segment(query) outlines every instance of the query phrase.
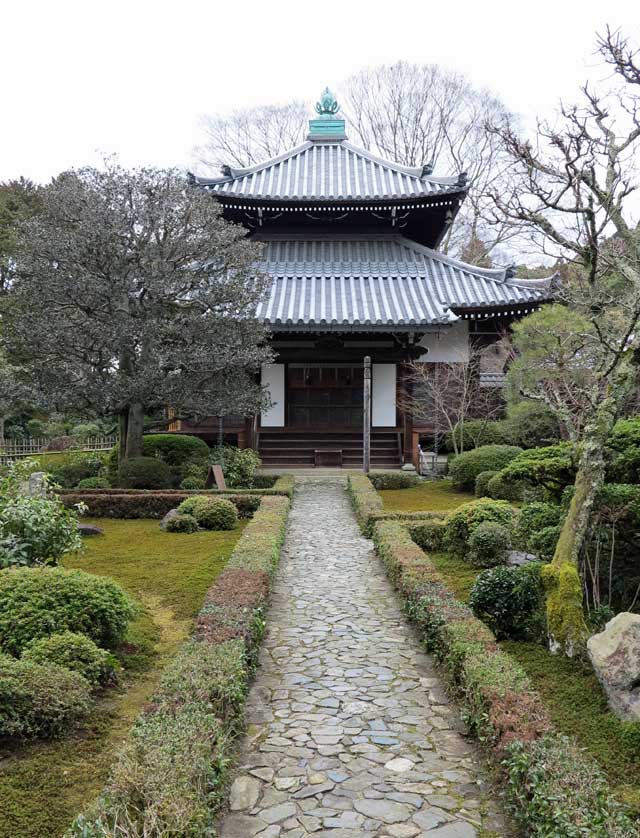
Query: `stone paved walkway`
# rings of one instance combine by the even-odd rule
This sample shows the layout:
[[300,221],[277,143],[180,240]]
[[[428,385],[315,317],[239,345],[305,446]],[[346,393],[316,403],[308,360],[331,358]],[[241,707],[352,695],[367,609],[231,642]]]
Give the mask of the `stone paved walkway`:
[[366,836],[472,838],[483,829],[500,836],[509,834],[483,775],[482,761],[460,732],[457,712],[450,705],[430,660],[420,647],[367,540],[360,535],[344,487],[345,477],[320,474],[299,480],[281,564],[275,584],[261,664],[248,704],[248,734],[240,748],[238,773],[231,790],[231,811],[222,821],[221,838],[302,838],[362,838]]

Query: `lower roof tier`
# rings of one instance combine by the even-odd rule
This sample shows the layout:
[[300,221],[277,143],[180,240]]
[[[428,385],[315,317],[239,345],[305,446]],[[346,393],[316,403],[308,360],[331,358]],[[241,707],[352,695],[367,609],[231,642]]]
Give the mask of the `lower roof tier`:
[[264,257],[257,267],[271,278],[265,296],[257,311],[258,318],[273,331],[419,331],[421,327],[449,324],[464,316],[479,316],[500,311],[511,314],[525,313],[554,298],[555,276],[547,279],[518,279],[506,268],[490,269],[471,266],[398,235],[381,236],[299,237],[283,235],[264,238]]

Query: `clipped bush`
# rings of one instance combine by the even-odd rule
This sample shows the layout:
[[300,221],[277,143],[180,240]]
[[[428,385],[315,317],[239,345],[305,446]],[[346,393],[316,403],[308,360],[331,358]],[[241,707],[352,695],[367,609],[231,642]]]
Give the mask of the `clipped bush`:
[[557,418],[549,408],[542,404],[533,402],[522,401],[507,407],[507,417],[500,423],[505,434],[505,440],[526,449],[552,445],[560,439],[560,428]]
[[79,673],[91,684],[104,683],[114,678],[117,667],[117,662],[114,656],[106,650],[100,648],[87,636],[69,631],[34,639],[24,650],[21,657],[22,660],[38,664],[52,664]]
[[373,516],[383,512],[383,501],[366,474],[355,473],[348,476],[347,489],[352,501],[357,521],[364,535],[370,537],[372,533]]
[[110,484],[107,478],[95,476],[97,477],[91,477],[85,478],[79,481],[76,488],[81,490],[96,489],[110,488]]
[[489,482],[498,472],[491,470],[483,471],[478,474],[475,481],[475,494],[476,498],[487,497],[489,496],[487,488]]
[[368,476],[370,481],[376,490],[397,489],[403,489],[415,487],[420,484],[420,477],[414,472],[405,472],[399,471],[371,471]]
[[412,539],[419,547],[426,551],[432,551],[437,552],[442,551],[445,528],[445,521],[440,517],[415,523],[407,522],[408,528]]
[[51,462],[51,466],[45,469],[49,471],[54,482],[64,488],[72,488],[84,479],[100,476],[105,464],[105,455],[94,452],[88,453],[72,453],[61,455]]
[[121,488],[158,489],[169,488],[172,483],[171,471],[168,465],[158,458],[143,456],[124,460],[120,466],[116,482]]
[[476,478],[481,472],[489,470],[498,471],[504,467],[523,451],[520,447],[506,445],[486,445],[464,453],[454,458],[449,467],[449,475],[452,480],[453,488],[459,491],[474,491]]
[[[85,504],[88,516],[123,519],[161,518],[183,501],[194,496],[180,490],[154,491],[116,489],[114,490],[97,490],[86,492],[65,492],[60,496],[65,506],[71,507],[80,502]],[[222,493],[210,492],[205,496],[224,497],[231,500],[238,510],[240,517],[249,518],[260,504],[260,496],[249,492],[236,494],[234,491]],[[274,488],[273,493],[281,494]]]
[[232,502],[224,498],[211,496],[205,496],[200,499],[193,509],[192,514],[200,527],[209,530],[232,530],[237,526],[238,516],[236,508]]
[[507,552],[510,546],[511,538],[509,530],[495,521],[484,521],[474,529],[469,539],[469,548],[468,557],[472,564],[479,567],[493,567],[497,565],[504,564]]
[[232,487],[253,487],[256,473],[261,464],[260,458],[257,452],[250,448],[240,449],[234,446],[226,445],[210,450],[210,463],[221,465],[224,473],[227,486]]
[[505,480],[516,482],[522,482],[531,487],[543,486],[550,498],[559,500],[565,488],[574,484],[577,467],[576,448],[570,443],[560,443],[556,445],[524,451],[503,467],[502,475]]
[[491,521],[500,524],[511,534],[516,518],[516,512],[509,502],[482,498],[462,505],[450,513],[446,519],[443,543],[445,549],[463,558],[469,548],[469,541],[475,529],[484,522]]
[[164,525],[165,532],[180,533],[191,533],[196,532],[199,528],[199,524],[195,517],[189,514],[178,513],[168,519]]
[[99,437],[103,432],[100,426],[96,423],[88,423],[81,423],[73,426],[70,430],[70,435],[75,438],[85,440],[92,437]]
[[524,487],[520,481],[512,481],[505,479],[502,471],[499,471],[490,478],[486,488],[488,496],[494,499],[498,499],[512,501],[520,501],[523,499]]
[[180,488],[184,490],[200,490],[205,488],[205,480],[203,477],[191,476],[187,476],[182,480],[180,484]]
[[0,650],[17,656],[34,639],[69,630],[89,636],[99,647],[108,648],[115,646],[124,640],[129,620],[137,613],[133,603],[121,588],[112,580],[77,570],[69,571],[58,568],[20,568],[0,572]]
[[544,529],[548,527],[556,527],[561,521],[563,517],[563,511],[560,506],[546,502],[525,503],[520,510],[514,537],[515,542],[522,550],[531,550],[531,539]]
[[532,627],[537,624],[535,618],[542,605],[542,591],[540,579],[540,564],[530,563],[521,567],[494,567],[480,573],[475,581],[470,594],[469,604],[475,615],[487,623],[498,638],[522,639],[527,637]]
[[87,714],[92,707],[90,683],[81,675],[59,666],[45,665],[25,660],[17,660],[6,655],[0,655],[0,737],[10,736],[29,737],[53,737],[65,733]]
[[[206,468],[211,450],[203,440],[194,436],[178,434],[148,434],[143,437],[142,456],[159,459],[169,467],[171,472],[171,481],[167,485],[177,486],[187,474],[189,467],[197,463],[202,469]],[[108,476],[113,483],[117,481],[118,469],[119,446],[115,445],[108,458]]]
[[514,444],[502,421],[488,421],[481,419],[468,419],[462,423],[458,423],[453,430],[446,433],[445,438],[445,451],[454,453],[455,449],[452,436],[455,434],[458,449],[467,452],[482,446],[493,445]]

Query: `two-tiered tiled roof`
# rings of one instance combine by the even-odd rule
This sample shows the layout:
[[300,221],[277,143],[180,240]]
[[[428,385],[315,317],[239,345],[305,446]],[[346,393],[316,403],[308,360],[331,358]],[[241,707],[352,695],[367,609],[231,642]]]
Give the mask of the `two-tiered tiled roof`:
[[451,323],[467,310],[481,317],[484,310],[500,308],[526,311],[552,296],[552,280],[519,280],[511,277],[507,269],[487,269],[471,266],[399,236],[316,237],[277,236],[266,238],[264,256],[258,268],[272,278],[266,297],[258,308],[258,317],[274,331],[416,330],[422,326]]

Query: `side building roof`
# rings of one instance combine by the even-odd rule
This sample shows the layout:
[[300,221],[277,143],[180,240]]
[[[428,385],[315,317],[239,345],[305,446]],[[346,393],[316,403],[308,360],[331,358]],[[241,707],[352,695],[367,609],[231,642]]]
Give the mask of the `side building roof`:
[[380,158],[343,140],[309,140],[299,146],[266,162],[245,169],[225,167],[223,176],[218,178],[205,178],[190,176],[193,183],[204,187],[222,199],[229,199],[277,202],[365,202],[426,199],[466,192],[466,179],[464,175],[456,177],[434,177],[429,166],[407,167]]
[[257,267],[272,279],[257,312],[258,318],[274,331],[412,331],[426,326],[451,323],[464,316],[482,317],[494,312],[524,313],[553,298],[555,278],[524,280],[512,277],[509,268],[483,269],[453,259],[401,236],[299,237],[283,235],[264,238],[264,257]]

